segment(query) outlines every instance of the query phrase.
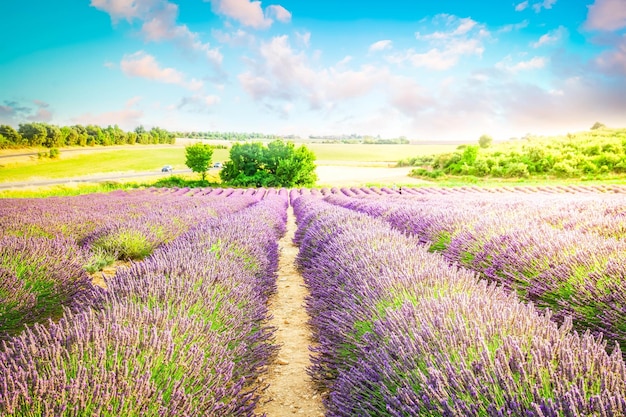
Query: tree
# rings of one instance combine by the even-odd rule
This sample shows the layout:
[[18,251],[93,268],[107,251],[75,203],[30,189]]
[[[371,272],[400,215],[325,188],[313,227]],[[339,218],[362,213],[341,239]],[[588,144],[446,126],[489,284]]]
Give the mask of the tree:
[[315,184],[317,177],[315,173],[315,154],[303,145],[295,149],[294,143],[275,140],[265,146],[259,142],[255,142],[233,145],[230,151],[230,160],[226,162],[220,174],[221,179],[226,183],[237,186],[278,187],[310,186]]
[[493,140],[491,136],[484,134],[479,138],[478,142],[481,148],[487,148],[492,144]]
[[603,123],[597,122],[595,122],[591,129],[592,130],[602,129],[606,127]]
[[47,137],[47,130],[45,126],[41,123],[32,122],[34,123],[20,124],[18,131],[22,137],[28,144],[30,146],[40,146],[46,141]]
[[212,160],[213,152],[213,148],[209,145],[197,143],[196,144],[185,147],[186,161],[186,166],[190,168],[193,172],[201,174],[202,181],[206,180],[206,173],[208,170]]
[[60,147],[64,146],[64,140],[61,129],[57,126],[53,125],[45,124],[46,132],[46,138],[42,145],[49,148]]
[[478,155],[479,149],[477,146],[473,145],[468,145],[463,151],[462,158],[462,162],[466,163],[468,165],[473,165],[476,160]]
[[9,144],[14,145],[22,145],[22,137],[19,132],[9,125],[0,125],[0,133],[6,140]]

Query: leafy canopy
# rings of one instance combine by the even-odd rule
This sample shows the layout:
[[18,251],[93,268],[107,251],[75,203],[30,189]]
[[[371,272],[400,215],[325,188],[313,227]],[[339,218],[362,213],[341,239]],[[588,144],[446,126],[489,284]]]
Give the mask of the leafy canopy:
[[220,173],[220,177],[224,182],[235,186],[278,187],[313,186],[317,178],[315,171],[315,156],[313,152],[303,145],[296,148],[293,143],[276,140],[265,145],[259,142],[234,144],[230,151],[230,160],[226,162]]
[[487,148],[492,144],[493,140],[491,136],[484,134],[479,138],[478,142],[480,147],[483,148]]
[[202,181],[206,180],[206,174],[210,166],[213,154],[213,148],[209,145],[201,143],[196,143],[196,144],[185,147],[186,162],[185,163],[193,172],[201,174]]

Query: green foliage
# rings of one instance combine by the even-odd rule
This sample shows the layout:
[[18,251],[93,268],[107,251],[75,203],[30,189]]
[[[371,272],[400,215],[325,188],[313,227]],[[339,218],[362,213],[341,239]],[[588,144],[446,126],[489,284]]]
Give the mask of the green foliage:
[[595,122],[593,126],[592,125],[591,130],[595,130],[604,128],[606,127],[603,123],[597,122]]
[[58,127],[58,126],[40,122],[22,123],[17,131],[9,125],[0,125],[0,137],[4,137],[4,140],[0,139],[0,149],[6,148],[36,147],[41,146],[51,148],[67,146],[91,146],[100,145],[105,146],[141,143],[142,144],[174,144],[175,136],[172,132],[156,127],[147,132],[142,127],[134,132],[125,132],[116,125],[104,128],[93,125],[83,126],[79,125]]
[[490,178],[515,178],[522,179],[534,177],[567,179],[572,178],[594,178],[618,175],[626,173],[626,129],[608,129],[601,126],[589,131],[557,137],[535,137],[528,135],[524,141],[512,141],[491,146],[487,148],[474,145],[467,145],[457,148],[456,152],[406,159],[414,166],[419,166],[423,170],[414,170],[412,175],[434,178],[432,173],[440,171],[446,175],[460,175]]
[[28,146],[39,146],[43,145],[47,138],[47,131],[46,126],[42,123],[31,123],[27,124],[20,124],[18,131],[19,133],[26,142]]
[[101,255],[91,260],[98,266],[111,259],[130,260],[140,260],[151,254],[157,245],[152,239],[150,239],[141,231],[129,229],[130,230],[123,230],[107,234],[97,239],[92,245],[92,250]]
[[479,150],[478,146],[471,145],[467,146],[463,149],[462,158],[462,162],[466,164],[471,165],[476,161],[478,154]]
[[526,178],[529,176],[529,172],[528,167],[525,163],[521,162],[514,162],[516,163],[511,163],[506,166],[502,175],[509,178]]
[[106,267],[113,264],[117,259],[115,255],[106,251],[102,248],[94,248],[90,257],[87,262],[84,266],[85,271],[91,274],[100,271]]
[[230,161],[226,162],[220,173],[220,177],[224,182],[235,186],[278,187],[312,186],[317,179],[315,172],[315,155],[304,144],[296,149],[293,143],[276,140],[264,146],[261,142],[246,143],[233,145],[230,151]]
[[206,180],[206,174],[210,166],[213,154],[213,148],[209,145],[197,143],[196,144],[188,146],[185,149],[186,160],[185,163],[193,172],[201,174],[202,181]]
[[486,148],[490,147],[493,141],[492,137],[488,135],[484,134],[479,138],[478,142],[480,147],[482,148]]
[[23,140],[21,134],[16,130],[12,127],[8,125],[0,125],[0,149],[4,148],[19,147],[23,145]]

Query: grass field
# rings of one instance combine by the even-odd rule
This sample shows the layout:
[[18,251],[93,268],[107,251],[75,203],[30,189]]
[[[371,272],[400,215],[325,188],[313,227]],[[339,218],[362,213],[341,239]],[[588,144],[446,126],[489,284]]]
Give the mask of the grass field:
[[[0,182],[15,182],[44,179],[69,178],[104,173],[114,173],[160,171],[161,167],[168,164],[173,166],[175,170],[185,169],[185,147],[175,145],[168,147],[139,147],[131,146],[115,149],[99,148],[93,149],[87,148],[82,152],[61,152],[61,159],[52,159],[22,158],[18,161],[8,160],[0,160]],[[367,145],[345,144],[306,144],[315,153],[320,164],[343,165],[348,161],[352,164],[385,163],[392,165],[397,161],[407,157],[455,150],[456,145]],[[215,149],[212,161],[224,161],[228,159],[229,153],[228,149]]]
[[315,153],[319,162],[325,164],[342,163],[348,161],[353,163],[362,162],[382,162],[393,163],[411,156],[427,155],[454,151],[458,145],[383,145],[337,144],[327,144],[309,143],[305,145]]
[[[151,149],[146,147],[136,148],[130,146],[124,149],[94,151],[86,153],[61,153],[61,158],[56,160],[52,159],[35,159],[31,161],[13,163],[9,163],[0,168],[0,182],[12,182],[33,180],[49,178],[68,178],[103,173],[158,171],[165,165],[172,165],[175,169],[186,169],[185,162],[185,147],[174,146],[166,148],[160,147]],[[222,161],[228,158],[228,150],[222,149],[215,149],[213,156],[213,161]]]

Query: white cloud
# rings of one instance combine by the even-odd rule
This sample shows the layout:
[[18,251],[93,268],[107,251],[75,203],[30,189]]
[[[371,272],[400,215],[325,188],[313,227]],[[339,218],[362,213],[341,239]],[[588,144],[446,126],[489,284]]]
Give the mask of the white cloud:
[[541,36],[538,41],[531,43],[532,47],[537,48],[547,45],[557,43],[562,39],[567,36],[568,32],[564,26],[558,26],[560,27],[547,33]]
[[626,27],[626,2],[623,0],[596,0],[589,8],[587,18],[584,24],[585,28],[591,30],[614,31]]
[[267,97],[271,97],[273,88],[271,80],[254,74],[250,71],[238,75],[238,79],[244,90],[256,101],[261,101]]
[[392,47],[392,41],[390,40],[380,40],[370,45],[369,49],[369,52],[377,52],[385,50],[393,48]]
[[126,108],[130,108],[135,106],[137,104],[142,100],[142,97],[140,96],[137,96],[133,97],[126,102]]
[[526,61],[521,61],[516,63],[512,63],[512,58],[508,55],[504,60],[496,64],[496,69],[504,70],[509,72],[516,73],[522,71],[527,71],[541,69],[545,67],[548,61],[546,57],[534,57]]
[[236,31],[229,33],[225,32],[216,29],[212,31],[213,37],[217,39],[221,43],[226,44],[230,46],[242,47],[247,46],[253,46],[256,40],[254,36],[247,32],[241,29],[237,29]]
[[460,37],[460,36],[468,34],[474,28],[484,29],[483,25],[478,25],[477,22],[470,18],[460,18],[450,15],[443,14],[435,17],[432,21],[436,24],[445,24],[447,31],[438,31],[428,34],[422,34],[416,31],[415,35],[418,40],[443,41]]
[[268,16],[273,17],[279,21],[285,23],[287,23],[291,21],[292,14],[288,10],[283,7],[279,5],[271,5],[266,8],[266,13]]
[[515,6],[515,11],[519,11],[518,12],[525,10],[529,5],[529,2],[527,1],[523,1]]
[[307,32],[301,33],[299,32],[295,32],[296,38],[300,44],[306,48],[308,48],[310,45],[311,36],[311,32]]
[[171,68],[161,68],[154,57],[142,51],[129,55],[125,55],[120,63],[120,68],[125,75],[133,77],[143,78],[160,82],[165,83],[178,85],[193,91],[203,88],[203,82],[193,79],[187,81],[182,73],[175,69]]
[[506,33],[520,30],[527,27],[529,23],[529,20],[525,20],[519,23],[506,25],[497,30],[498,33]]
[[442,71],[447,70],[457,65],[462,57],[474,55],[481,56],[484,51],[483,43],[476,39],[456,39],[448,42],[442,49],[438,48],[433,48],[423,53],[416,52],[414,49],[409,49],[401,53],[393,55],[387,57],[388,61],[393,63],[410,62],[414,67]]
[[188,97],[183,97],[176,107],[179,110],[184,108],[188,109],[193,112],[202,112],[200,113],[211,112],[215,106],[221,102],[221,98],[216,95],[204,95],[199,94]]
[[536,3],[532,5],[533,10],[537,13],[538,13],[543,9],[551,9],[554,4],[556,4],[557,0],[543,0],[542,2]]
[[614,50],[604,52],[596,58],[595,62],[597,65],[603,72],[611,75],[626,76],[626,34],[621,36],[621,39],[616,44]]
[[291,21],[291,13],[286,9],[279,5],[271,5],[266,8],[264,12],[261,6],[261,1],[239,0],[210,0],[212,9],[215,13],[229,17],[239,22],[240,24],[257,29],[264,29],[269,27],[274,23],[274,18],[284,23]]
[[131,0],[91,0],[91,6],[104,11],[109,14],[114,22],[123,19],[130,21],[133,19],[138,17],[144,10],[146,5],[151,3],[151,1]]
[[349,55],[347,55],[339,61],[336,65],[338,67],[343,67],[353,60],[353,57]]
[[344,70],[333,68],[328,70],[328,78],[323,86],[327,92],[323,94],[333,100],[345,100],[359,97],[367,94],[377,86],[385,76],[385,72],[373,66],[364,66],[357,70]]
[[459,18],[455,16],[442,14],[437,16],[432,20],[435,25],[443,25],[446,29],[428,33],[416,32],[415,36],[417,40],[424,41],[427,45],[428,50],[421,52],[413,48],[387,56],[387,60],[392,63],[410,62],[413,66],[442,71],[447,70],[457,65],[463,56],[482,56],[484,51],[483,40],[491,35],[484,26],[469,18]]
[[429,92],[412,78],[399,76],[391,78],[389,88],[389,101],[392,106],[408,116],[413,117],[435,104]]
[[222,60],[222,56],[219,50],[211,47],[209,43],[203,43],[197,33],[190,31],[186,25],[178,25],[176,22],[178,18],[178,5],[165,0],[91,0],[91,6],[108,13],[114,22],[120,19],[131,21],[137,19],[142,23],[142,33],[145,40],[154,42],[167,41],[172,41],[185,50],[203,55],[219,72]]
[[[5,100],[3,105],[0,105],[0,123],[4,123],[12,125],[16,125],[25,121],[50,122],[53,118],[53,111],[50,110],[50,103],[35,99],[24,105],[17,101]],[[31,103],[35,105],[36,108],[32,108]]]
[[[276,101],[284,101],[293,102],[297,100],[303,100],[308,104],[310,109],[320,110],[332,108],[335,102],[352,99],[366,95],[382,83],[380,78],[384,76],[385,71],[372,66],[364,66],[357,70],[344,69],[349,60],[347,56],[334,67],[322,68],[314,68],[311,63],[309,57],[302,51],[295,50],[290,43],[287,35],[275,37],[271,40],[260,45],[257,58],[248,60],[250,69],[240,74],[238,78],[242,87],[255,101],[265,103]],[[280,106],[272,106],[265,107],[279,110]]]
[[50,122],[53,117],[53,113],[48,109],[50,106],[49,104],[40,100],[33,100],[33,102],[37,107],[37,111],[33,114],[27,117],[27,120],[35,122]]

